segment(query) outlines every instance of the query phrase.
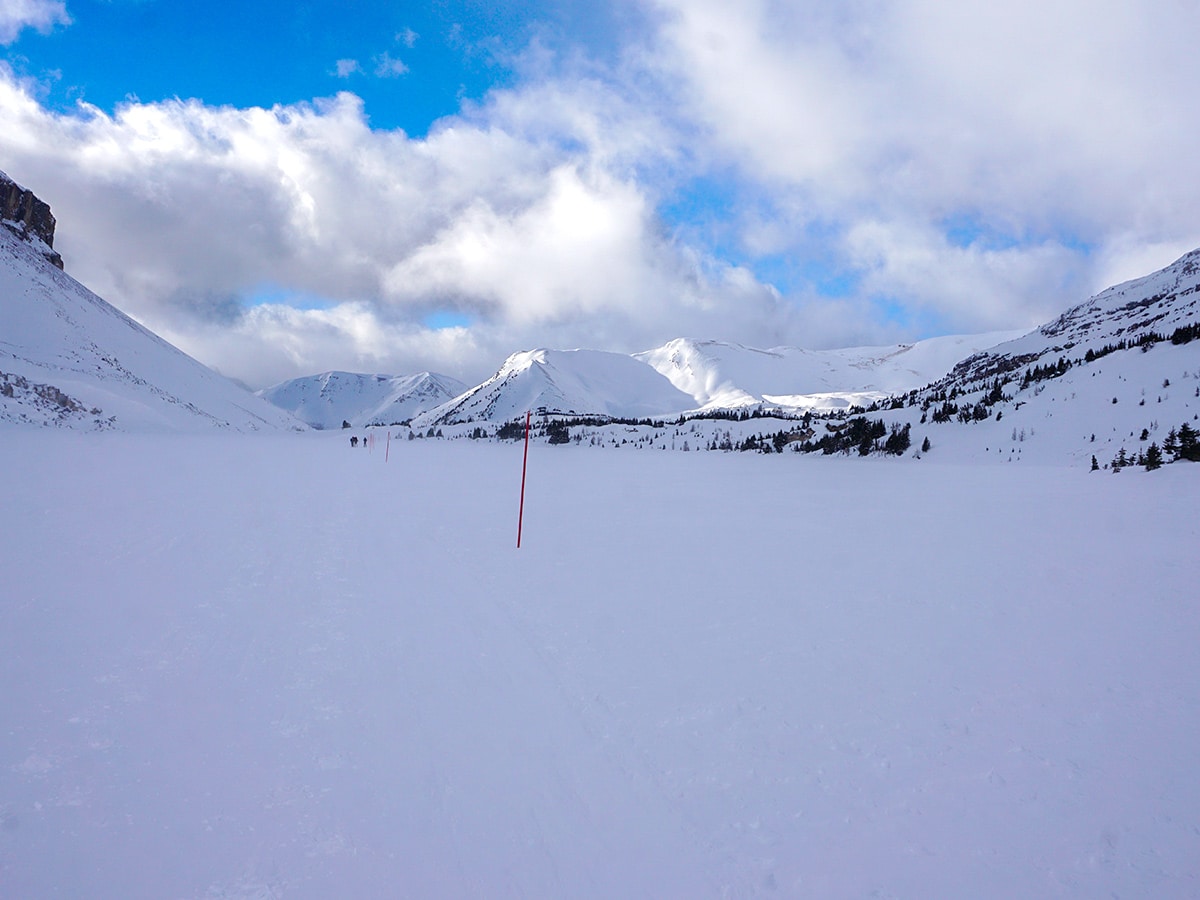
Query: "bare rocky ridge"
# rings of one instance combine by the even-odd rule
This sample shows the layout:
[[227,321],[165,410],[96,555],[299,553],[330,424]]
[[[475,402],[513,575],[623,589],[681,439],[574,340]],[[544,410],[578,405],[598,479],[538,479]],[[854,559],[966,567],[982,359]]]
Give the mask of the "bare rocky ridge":
[[48,204],[41,200],[29,190],[14,182],[0,171],[0,220],[11,231],[26,240],[37,239],[47,246],[43,254],[50,262],[60,269],[64,267],[61,255],[53,250],[53,245],[56,222]]

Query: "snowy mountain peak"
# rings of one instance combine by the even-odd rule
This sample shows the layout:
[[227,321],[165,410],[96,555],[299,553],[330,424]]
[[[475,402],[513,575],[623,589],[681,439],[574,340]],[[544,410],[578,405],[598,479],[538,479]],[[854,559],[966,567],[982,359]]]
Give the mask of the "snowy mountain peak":
[[260,391],[258,395],[310,425],[319,429],[338,428],[345,422],[357,427],[372,425],[387,425],[404,422],[457,396],[466,390],[466,385],[448,376],[427,372],[404,376],[376,375],[330,371],[321,374],[293,379]]
[[513,353],[490,379],[459,397],[417,418],[413,424],[422,426],[473,421],[505,421],[541,407],[552,413],[636,418],[684,411],[696,405],[689,395],[676,389],[669,381],[648,365],[628,355],[594,350],[561,350],[538,349]]
[[677,388],[692,396],[698,406],[709,408],[733,408],[762,403],[785,406],[838,408],[870,400],[876,397],[919,387],[944,374],[958,361],[971,354],[1017,336],[1023,332],[1002,332],[978,335],[938,337],[910,344],[817,351],[782,346],[765,350],[725,342],[676,339],[658,348],[634,355],[667,377]]

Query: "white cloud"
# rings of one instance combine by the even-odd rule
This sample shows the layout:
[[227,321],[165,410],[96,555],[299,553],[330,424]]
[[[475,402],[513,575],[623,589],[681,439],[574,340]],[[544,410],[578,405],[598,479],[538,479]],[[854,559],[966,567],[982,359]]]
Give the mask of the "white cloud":
[[[34,89],[0,68],[0,156],[9,172],[53,204],[68,271],[195,354],[254,384],[335,367],[400,372],[432,367],[468,379],[484,376],[510,351],[541,345],[637,351],[679,335],[815,347],[921,337],[932,326],[968,332],[1035,324],[1118,278],[1140,275],[1199,243],[1200,120],[1193,114],[1200,63],[1189,42],[1200,29],[1200,7],[1171,1],[1075,0],[940,3],[933,0],[746,0],[647,0],[649,31],[626,37],[613,68],[535,42],[514,65],[516,88],[494,91],[438,123],[424,139],[371,129],[354,94],[269,109],[210,108],[197,102],[129,103],[108,114],[86,106],[69,116],[43,108]],[[784,298],[748,268],[763,257],[793,258],[847,276],[838,298],[795,284]],[[675,229],[660,218],[659,205],[695,177],[719,181],[727,198]],[[326,309],[240,305],[263,284],[328,301]],[[432,330],[422,324],[438,311],[466,317],[465,328]],[[368,64],[398,75],[404,63],[385,54]],[[339,76],[363,70],[355,60],[339,60]]]
[[375,65],[375,74],[379,77],[387,78],[394,77],[398,77],[408,72],[409,70],[408,66],[399,59],[392,57],[390,53],[385,51],[385,52],[374,57],[373,61]]
[[397,42],[402,44],[409,49],[414,48],[420,35],[411,28],[405,28],[403,31],[398,33],[395,38]]
[[334,72],[338,78],[347,78],[355,74],[363,72],[360,64],[357,60],[348,58],[336,60]]
[[264,387],[297,375],[332,370],[402,373],[430,370],[450,373],[483,371],[480,358],[496,353],[494,347],[481,348],[476,334],[467,328],[428,329],[415,323],[391,320],[372,304],[354,302],[339,304],[327,310],[299,309],[283,304],[254,306],[233,323],[186,323],[186,327],[163,326],[162,335],[220,371],[256,387]]
[[865,274],[862,293],[898,304],[913,318],[928,317],[943,323],[949,332],[1035,327],[1063,311],[1062,295],[1081,300],[1089,293],[1081,262],[1071,250],[1053,242],[1016,247],[957,246],[947,241],[942,231],[921,223],[865,221],[855,224],[846,235],[845,247],[850,260]]
[[42,33],[48,32],[56,25],[70,25],[72,21],[64,3],[59,0],[0,0],[0,45],[8,45],[14,43],[23,29],[30,27]]
[[[805,228],[814,221],[843,236],[843,258],[863,262],[856,234],[882,220],[890,230],[915,229],[901,243],[925,246],[930,254],[925,294],[939,292],[938,270],[961,271],[966,254],[951,241],[929,242],[927,233],[949,219],[971,218],[982,230],[1007,236],[1012,244],[1003,254],[975,252],[984,291],[1010,297],[1021,311],[1037,307],[1037,285],[989,263],[1002,258],[1021,269],[1046,275],[1043,293],[1054,304],[1083,299],[1062,290],[1078,288],[1081,261],[1098,271],[1111,243],[1181,246],[1200,241],[1194,210],[1200,207],[1200,118],[1194,115],[1200,60],[1192,45],[1200,27],[1200,5],[1164,0],[1133,4],[1123,0],[1018,0],[1003,4],[974,0],[949,4],[936,0],[812,0],[806,3],[754,0],[732,6],[719,0],[660,0],[661,26],[643,62],[663,84],[675,85],[682,120],[695,124],[698,140],[716,160],[735,167],[746,181],[778,198],[781,210],[800,210],[790,230],[793,251],[809,239]],[[890,280],[908,269],[880,261],[867,280],[885,293],[909,292],[915,286]],[[966,290],[958,303],[959,321],[972,322],[978,292]],[[1095,248],[1089,260],[1076,248],[1082,245]],[[938,302],[952,312],[953,299]]]
[[[531,111],[516,101],[474,110],[419,140],[369,129],[359,99],[348,93],[312,104],[260,109],[212,108],[195,101],[124,104],[111,116],[88,106],[69,116],[48,110],[11,78],[0,78],[0,151],[14,174],[51,202],[59,221],[57,245],[73,275],[185,349],[255,385],[353,361],[385,372],[436,367],[468,379],[487,375],[511,351],[540,345],[589,346],[636,351],[685,333],[777,342],[788,321],[777,295],[742,272],[697,255],[663,234],[628,158],[640,141],[622,142],[594,121],[572,140],[577,121],[533,123]],[[237,297],[251,296],[263,284],[330,301],[329,310],[256,307],[239,315]],[[472,322],[465,335],[424,328],[420,323],[437,310],[464,313]],[[571,107],[565,102],[546,102],[549,118]],[[505,127],[505,120],[524,122],[523,131]]]

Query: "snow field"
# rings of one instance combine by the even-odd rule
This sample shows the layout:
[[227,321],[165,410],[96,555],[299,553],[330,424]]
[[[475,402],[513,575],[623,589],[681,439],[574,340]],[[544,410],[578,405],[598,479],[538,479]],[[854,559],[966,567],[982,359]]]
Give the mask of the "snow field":
[[416,440],[351,450],[346,433],[278,436],[88,435],[11,430],[0,444],[8,485],[0,532],[0,697],[0,897],[309,897],[1190,896],[1200,890],[1200,627],[1195,500],[1200,467],[1090,474],[1079,469],[719,453],[617,453],[578,447],[531,447],[523,549],[514,549],[521,445]]

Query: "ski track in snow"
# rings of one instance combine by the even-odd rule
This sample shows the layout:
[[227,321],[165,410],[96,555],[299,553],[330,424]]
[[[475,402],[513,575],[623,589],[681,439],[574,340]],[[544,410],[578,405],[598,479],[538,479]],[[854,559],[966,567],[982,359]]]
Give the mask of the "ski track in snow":
[[1,527],[0,896],[251,898],[308,897],[1194,896],[1200,889],[1200,701],[1195,502],[1199,466],[1114,476],[1063,468],[891,464],[887,461],[532,448],[523,549],[513,548],[521,447],[414,441],[351,451],[342,435],[192,437],[5,433],[0,460],[12,477]]

